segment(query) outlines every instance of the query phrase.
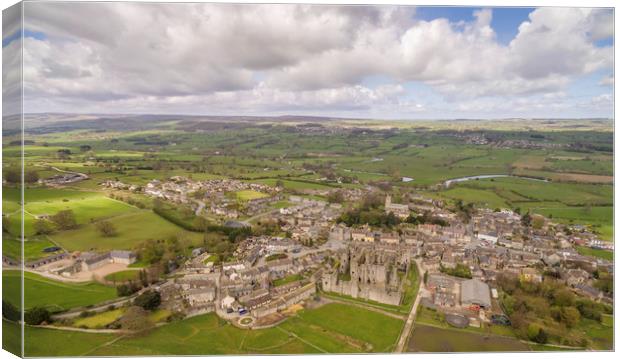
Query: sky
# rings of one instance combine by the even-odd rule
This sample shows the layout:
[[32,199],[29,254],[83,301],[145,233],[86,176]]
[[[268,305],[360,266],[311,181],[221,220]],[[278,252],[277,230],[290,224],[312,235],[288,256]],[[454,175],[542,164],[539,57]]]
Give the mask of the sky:
[[[18,26],[3,25],[3,53],[17,53],[22,43],[24,60],[24,112],[122,113],[228,115],[312,115],[338,117],[387,119],[509,118],[558,118],[613,117],[613,10],[581,8],[488,8],[454,7],[209,4],[156,3],[74,3],[37,2],[24,4],[24,40],[20,41]],[[3,86],[6,114],[17,107],[8,105],[16,95],[15,86]],[[15,58],[3,56],[4,69],[16,68]],[[6,70],[2,80],[8,84],[17,77]]]

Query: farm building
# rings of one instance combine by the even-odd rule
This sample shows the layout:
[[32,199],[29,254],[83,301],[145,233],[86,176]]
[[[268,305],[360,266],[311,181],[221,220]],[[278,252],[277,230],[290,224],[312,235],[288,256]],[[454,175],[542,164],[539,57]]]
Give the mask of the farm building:
[[115,263],[126,264],[128,265],[133,263],[136,261],[136,257],[134,253],[130,251],[122,250],[114,250],[110,252],[111,263]]
[[490,290],[488,284],[476,279],[472,279],[462,282],[461,287],[461,301],[462,305],[478,305],[483,308],[490,308],[491,306]]

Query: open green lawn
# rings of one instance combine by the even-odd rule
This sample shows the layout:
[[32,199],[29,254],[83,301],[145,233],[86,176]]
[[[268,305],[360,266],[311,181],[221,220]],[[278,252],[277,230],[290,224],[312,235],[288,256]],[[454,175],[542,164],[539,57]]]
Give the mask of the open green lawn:
[[408,313],[408,310],[402,308],[403,307],[379,302],[360,298],[354,298],[348,295],[340,294],[333,292],[322,292],[321,295],[328,298],[337,299],[348,301],[353,303],[357,303],[369,306],[376,307],[383,310],[395,312],[397,314],[401,314]]
[[455,200],[461,200],[466,203],[473,203],[481,207],[494,208],[510,208],[506,201],[495,193],[487,190],[463,187],[454,187],[443,192],[440,194],[444,197]]
[[603,314],[602,317],[601,324],[602,324],[609,327],[609,326],[613,326],[614,320],[614,319],[613,315]]
[[[26,188],[24,194],[25,198],[24,215],[24,229],[26,237],[35,234],[33,226],[37,215],[52,215],[62,210],[73,210],[78,224],[81,225],[87,224],[94,220],[112,217],[138,211],[138,209],[123,202],[114,200],[100,193],[62,189],[30,188]],[[3,192],[3,208],[7,207],[11,209],[15,206],[19,207],[19,191],[15,189],[5,189]],[[20,233],[20,224],[17,216],[15,219],[10,222],[11,233],[16,235]],[[6,203],[8,200],[10,204]]]
[[[328,304],[320,308],[303,311],[274,328],[255,330],[245,330],[236,328],[220,319],[214,314],[207,314],[168,324],[152,330],[149,334],[136,337],[126,337],[112,342],[116,335],[102,334],[81,333],[49,329],[26,327],[26,354],[33,356],[64,356],[167,355],[263,354],[293,354],[334,352],[332,353],[383,352],[392,350],[401,330],[403,321],[362,309],[338,304]],[[116,310],[76,320],[83,325],[99,328],[114,319],[120,313]],[[12,329],[16,324],[6,322],[3,329]]]
[[279,286],[290,283],[296,281],[302,280],[303,276],[300,274],[294,274],[286,277],[274,280],[273,283],[274,286]]
[[299,340],[276,328],[261,330],[245,330],[239,329],[221,320],[214,314],[206,314],[157,328],[147,335],[133,338],[124,338],[114,343],[97,349],[91,355],[105,356],[122,355],[206,355],[229,354],[272,354],[317,353],[318,351]]
[[[25,329],[25,342],[24,344],[26,356],[87,356],[92,355],[93,351],[117,337],[113,334],[87,333],[71,331],[65,331],[27,326]],[[16,326],[14,323],[7,323],[7,327]]]
[[581,246],[575,246],[576,250],[582,255],[591,256],[612,261],[613,261],[613,252],[611,251],[599,249],[595,249],[587,247]]
[[[97,283],[90,282],[82,284],[72,283],[65,283],[52,280],[30,272],[24,272],[24,284],[25,306],[26,309],[36,306],[43,306],[47,307],[51,310],[60,310],[95,304],[108,300],[116,298],[116,289],[112,287],[108,287]],[[3,270],[3,299],[8,301],[17,306],[19,305],[20,292],[20,271],[8,270]]]
[[102,328],[120,318],[124,311],[124,309],[117,309],[96,314],[92,316],[77,319],[73,322],[73,326],[82,328],[83,327],[93,329]]
[[140,271],[138,270],[126,270],[122,271],[109,274],[105,276],[105,280],[113,282],[125,282],[131,280],[136,280],[139,276]]
[[[285,189],[300,190],[309,189],[311,190],[316,189],[320,190],[321,189],[325,189],[327,190],[333,188],[329,186],[319,183],[299,181],[284,179],[280,180],[283,184]],[[269,179],[262,179],[254,180],[251,182],[266,184],[266,185],[275,186],[279,179],[271,178]]]
[[299,316],[295,316],[288,319],[283,323],[279,327],[288,332],[293,333],[298,336],[327,352],[332,353],[362,353],[371,350],[369,343],[364,341],[326,328],[304,320]]
[[531,351],[529,346],[513,338],[481,334],[463,331],[456,329],[440,328],[417,323],[414,328],[412,335],[409,340],[408,351],[411,352],[473,352],[496,351]]
[[372,351],[377,352],[391,352],[394,348],[404,323],[404,321],[375,312],[367,310],[354,306],[337,303],[331,303],[316,309],[299,312],[298,316],[307,323],[321,327],[368,343],[372,345]]
[[207,258],[203,260],[203,263],[206,264],[211,262],[215,264],[216,263],[219,261],[219,257],[217,255],[213,254],[212,254],[207,257]]
[[70,251],[97,250],[102,251],[116,249],[131,249],[136,247],[140,243],[149,239],[165,239],[171,236],[179,235],[188,239],[195,244],[201,243],[203,236],[199,233],[195,233],[187,231],[173,224],[150,211],[141,210],[112,218],[109,221],[113,223],[117,231],[117,235],[113,237],[103,237],[96,228],[94,224],[87,224],[77,229],[62,232],[52,235],[52,238],[66,249]]
[[2,321],[2,349],[3,349],[21,358],[21,327],[16,323],[7,321],[3,316]]
[[590,225],[592,229],[600,234],[601,239],[610,241],[613,240],[613,206],[573,207],[555,207],[552,205],[534,206],[527,204],[527,208],[532,208],[533,212],[541,214],[552,218],[555,222],[571,224],[575,224]]
[[515,337],[515,334],[511,327],[507,326],[488,324],[484,324],[480,327],[475,327],[469,326],[465,328],[454,328],[446,322],[442,313],[420,305],[418,309],[417,315],[415,320],[416,324],[424,324],[430,326],[438,327],[444,329],[450,329],[463,332],[467,332],[484,335],[495,335],[511,337]]
[[[43,237],[32,237],[26,239],[24,242],[24,256],[26,261],[34,260],[55,254],[56,252],[51,253],[43,252],[43,249],[56,246],[55,244]],[[5,235],[2,240],[3,255],[5,255],[15,259],[20,258],[21,250],[21,240],[17,238],[11,238],[7,235]]]
[[593,320],[582,318],[578,325],[574,330],[582,332],[586,334],[590,342],[589,347],[596,350],[609,350],[613,349],[614,341],[614,335],[613,320],[604,319],[602,323]]
[[157,309],[153,311],[148,315],[148,316],[150,320],[154,323],[163,322],[173,313],[166,309]]
[[282,208],[286,208],[292,206],[292,203],[286,200],[281,200],[283,201],[278,201],[272,204],[272,208],[278,209]]
[[268,197],[268,195],[264,193],[252,190],[241,190],[243,191],[239,191],[235,192],[236,198],[241,201],[247,201],[255,199],[263,198]]
[[456,186],[463,187],[467,187],[493,190],[497,189],[510,191],[520,196],[532,201],[546,201],[551,202],[555,201],[563,203],[567,205],[580,205],[588,203],[594,206],[602,204],[611,204],[613,200],[613,186],[609,185],[584,184],[572,183],[546,182],[516,178],[503,178],[487,179],[464,182]]

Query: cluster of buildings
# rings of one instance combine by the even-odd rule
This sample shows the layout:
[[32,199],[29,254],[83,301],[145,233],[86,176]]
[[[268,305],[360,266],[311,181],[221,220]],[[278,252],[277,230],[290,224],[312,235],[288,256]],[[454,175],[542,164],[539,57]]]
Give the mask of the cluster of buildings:
[[259,262],[255,256],[239,256],[236,261],[223,263],[216,265],[209,261],[210,254],[204,253],[190,260],[176,273],[174,278],[158,286],[164,306],[175,311],[182,311],[188,314],[215,312],[222,317],[229,319],[235,318],[242,314],[248,313],[257,318],[276,313],[302,301],[307,300],[316,293],[316,286],[326,254],[322,252],[308,253],[294,258],[286,255],[270,260],[271,255],[277,253],[285,254],[294,249],[294,245],[286,243],[281,239],[274,239],[272,245],[267,237],[248,238],[247,248],[253,251],[258,250],[262,256]]
[[117,264],[124,266],[128,266],[136,261],[136,255],[132,251],[120,250],[112,250],[112,251],[100,253],[92,252],[82,252],[68,253],[63,251],[58,253],[25,263],[24,267],[28,269],[68,278],[77,277],[81,277],[85,275],[90,279],[97,270],[108,265]]
[[340,214],[343,208],[341,204],[335,203],[328,203],[324,201],[311,199],[298,196],[289,196],[289,202],[293,205],[286,208],[281,208],[278,213],[273,216],[282,224],[281,227],[283,231],[290,233],[291,238],[300,242],[308,244],[313,243],[320,239],[327,239],[327,233],[330,227]]
[[[498,294],[495,282],[499,274],[515,275],[524,281],[541,282],[545,272],[556,272],[558,277],[577,293],[599,301],[612,302],[611,296],[595,288],[595,272],[602,270],[613,273],[613,262],[579,254],[574,246],[613,249],[613,245],[602,242],[585,228],[555,224],[541,217],[536,219],[536,226],[524,225],[522,216],[509,210],[476,209],[465,222],[462,213],[455,213],[440,202],[409,193],[400,200],[402,204],[394,203],[387,194],[383,210],[402,218],[421,213],[434,220],[419,224],[402,223],[390,228],[380,228],[364,225],[351,227],[336,221],[344,209],[341,204],[312,199],[305,196],[288,197],[289,206],[272,211],[267,218],[276,221],[287,237],[269,236],[251,237],[240,243],[234,254],[235,261],[217,264],[207,261],[208,253],[198,253],[177,272],[174,278],[159,286],[165,305],[174,310],[181,310],[187,313],[214,311],[224,318],[232,318],[248,312],[257,318],[280,312],[289,306],[312,298],[317,289],[342,295],[393,305],[401,305],[409,274],[416,267],[425,278],[422,304],[475,322],[484,321],[502,313],[496,301]],[[233,180],[192,181],[183,177],[173,177],[168,182],[151,181],[143,190],[149,195],[181,203],[196,201],[194,194],[199,191],[204,210],[235,219],[226,206],[228,193],[244,190],[252,190],[268,194],[270,198],[280,198],[279,190],[272,187]],[[342,190],[346,202],[360,200],[369,189]],[[82,259],[82,266],[93,266],[99,258]],[[257,211],[270,200],[261,198],[256,203]],[[118,257],[108,253],[107,261]]]
[[61,173],[38,181],[40,184],[44,184],[50,186],[54,186],[65,185],[78,182],[85,180],[89,178],[86,174],[74,172],[67,172]]
[[[144,188],[144,193],[152,197],[163,199],[175,203],[190,205],[199,215],[203,211],[209,214],[228,219],[236,219],[243,215],[250,216],[260,213],[270,204],[282,199],[278,194],[281,188],[255,183],[250,183],[232,179],[220,179],[196,181],[180,176],[175,176],[166,181],[152,180]],[[246,200],[241,208],[234,193],[247,190],[256,191],[266,195],[259,198]]]
[[234,253],[235,257],[250,264],[255,265],[262,259],[267,258],[274,258],[278,256],[286,256],[286,253],[300,253],[304,246],[298,241],[292,239],[279,237],[267,236],[260,236],[258,237],[251,237],[240,243]]
[[103,187],[111,189],[119,190],[123,190],[135,192],[139,191],[143,188],[142,187],[134,184],[127,184],[121,181],[115,180],[106,180],[98,184]]

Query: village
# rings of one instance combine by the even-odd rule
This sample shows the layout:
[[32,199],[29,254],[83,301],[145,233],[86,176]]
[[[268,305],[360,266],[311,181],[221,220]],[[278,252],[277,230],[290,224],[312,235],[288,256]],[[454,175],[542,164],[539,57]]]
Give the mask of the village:
[[[511,275],[522,281],[541,283],[544,274],[553,273],[577,294],[605,303],[612,303],[612,297],[593,286],[597,271],[613,272],[613,262],[579,254],[573,247],[577,245],[613,250],[613,244],[600,241],[596,235],[579,226],[558,225],[541,216],[524,220],[524,216],[509,210],[474,209],[464,221],[462,214],[442,202],[414,194],[407,196],[407,203],[395,203],[391,195],[369,186],[364,190],[357,189],[344,192],[341,203],[332,203],[302,195],[285,195],[280,188],[232,180],[193,181],[184,177],[173,177],[168,182],[151,181],[143,188],[126,186],[116,181],[101,183],[106,187],[142,193],[175,204],[192,204],[196,215],[219,213],[224,218],[239,218],[226,207],[231,202],[229,192],[254,191],[265,195],[249,201],[252,214],[265,212],[264,218],[279,224],[281,235],[250,236],[237,245],[232,261],[220,262],[215,255],[202,248],[194,248],[191,257],[162,280],[154,281],[149,287],[160,293],[163,308],[187,316],[214,312],[220,317],[240,327],[269,327],[284,320],[291,309],[321,301],[322,294],[398,307],[405,304],[406,290],[419,285],[414,306],[407,302],[412,314],[421,306],[445,313],[447,322],[456,327],[479,326],[483,323],[508,324],[508,320],[499,304],[497,275]],[[135,252],[115,250],[103,253],[60,253],[24,264],[27,269],[49,277],[67,280],[102,279],[108,274],[127,269],[138,258]],[[365,196],[383,197],[382,209],[386,215],[398,219],[398,223],[390,226],[348,225],[341,220],[341,215]],[[267,204],[286,199],[287,206],[275,210]]]

